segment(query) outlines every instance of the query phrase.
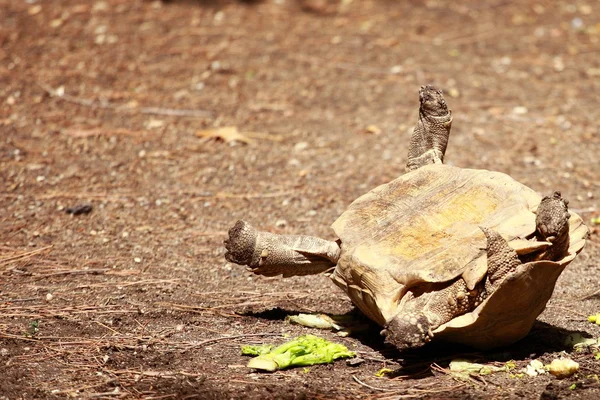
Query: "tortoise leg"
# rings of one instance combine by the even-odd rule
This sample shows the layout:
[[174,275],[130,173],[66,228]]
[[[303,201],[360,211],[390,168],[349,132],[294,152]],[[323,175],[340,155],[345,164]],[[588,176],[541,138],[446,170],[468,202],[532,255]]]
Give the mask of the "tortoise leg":
[[569,235],[569,225],[568,221],[570,217],[568,210],[568,201],[562,198],[560,191],[555,191],[552,196],[547,196],[543,198],[536,212],[536,224],[537,232],[541,237],[541,239],[552,243],[552,245],[540,258],[556,261],[564,257],[568,252],[570,240]]
[[521,263],[515,250],[512,249],[501,235],[492,229],[480,227],[487,239],[487,260],[488,270],[485,282],[485,289],[488,295],[497,289],[503,279],[516,269]]
[[426,290],[415,294],[416,298],[409,298],[406,302],[402,311],[389,321],[383,333],[387,335],[386,340],[400,349],[418,347],[430,341],[433,336],[432,331],[452,319],[475,309],[491,294],[499,287],[500,283],[518,267],[521,263],[515,250],[512,249],[501,235],[492,229],[480,227],[487,239],[487,259],[488,269],[486,279],[475,286],[474,290],[469,290],[464,280],[459,278],[445,287],[443,283],[429,285]]
[[414,128],[409,146],[408,161],[406,168],[408,172],[425,165],[431,164],[442,163],[445,154],[451,127],[452,119],[451,112],[448,108],[441,91],[432,86],[428,85],[421,88],[419,92],[420,98],[419,119]]
[[456,317],[471,311],[477,307],[485,299],[486,294],[482,283],[470,291],[462,277],[451,283],[433,284],[427,287],[427,291],[422,293],[415,293],[416,297],[408,299],[405,303],[402,311],[389,321],[382,333],[386,335],[386,341],[401,349],[420,347],[430,341],[433,337],[433,330]]
[[241,265],[248,265],[254,273],[269,276],[281,275],[286,276],[317,274],[336,266],[340,253],[340,248],[338,243],[311,236],[297,235],[280,235],[267,232],[258,231],[247,222],[240,220],[229,230],[229,237],[225,242],[226,251],[225,258],[229,261]]

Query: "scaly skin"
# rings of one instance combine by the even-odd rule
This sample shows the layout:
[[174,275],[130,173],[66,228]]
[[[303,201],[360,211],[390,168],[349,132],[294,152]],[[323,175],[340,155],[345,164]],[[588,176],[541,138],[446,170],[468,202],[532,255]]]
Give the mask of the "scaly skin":
[[[499,287],[506,277],[513,273],[521,263],[516,253],[502,236],[492,229],[481,227],[487,241],[486,250],[488,269],[485,279],[470,291],[462,278],[458,278],[449,284],[432,284],[424,290],[418,288],[406,296],[413,296],[407,299],[401,312],[389,321],[382,333],[386,336],[386,341],[401,349],[414,348],[424,345],[433,338],[432,331],[456,317],[472,311]],[[561,197],[557,191],[553,196],[544,197],[538,209],[538,233],[544,238],[550,238],[558,247],[552,246],[548,251],[560,258],[564,256],[564,242],[568,247],[568,214],[565,201]],[[545,254],[543,258],[548,260],[550,254]]]
[[561,259],[567,254],[570,241],[569,234],[569,222],[570,215],[568,211],[568,201],[562,198],[560,191],[555,191],[552,196],[547,196],[543,198],[537,210],[536,223],[537,230],[541,239],[552,243],[552,245],[545,253],[541,255],[541,258],[555,261]]
[[513,250],[502,236],[495,231],[487,228],[481,227],[487,240],[487,258],[488,270],[485,282],[485,290],[487,294],[491,294],[497,289],[504,278],[514,271],[521,263],[515,250]]
[[237,264],[249,266],[254,273],[269,276],[282,275],[285,276],[317,274],[335,267],[340,254],[340,248],[337,243],[316,237],[301,235],[280,235],[267,232],[258,231],[245,221],[239,220],[229,231],[229,237],[225,242],[226,251],[225,258],[229,261]]
[[[395,317],[388,321],[383,332],[387,341],[402,349],[421,346],[431,340],[433,330],[456,317],[472,311],[499,287],[502,283],[521,263],[516,253],[498,233],[490,229],[481,227],[487,239],[487,251],[488,271],[485,278],[470,291],[461,276],[452,282],[426,283],[409,289],[402,301],[402,309]],[[247,265],[255,273],[268,276],[281,275],[285,276],[315,274],[323,272],[335,267],[340,257],[341,249],[339,243],[305,235],[281,235],[258,231],[245,221],[238,221],[229,232],[229,238],[225,242],[227,260],[242,265]],[[442,163],[448,140],[452,119],[441,91],[426,85],[420,89],[420,101],[419,120],[415,126],[409,149],[408,171],[429,164]],[[537,258],[558,260],[568,252],[569,234],[567,202],[557,192],[552,196],[545,197],[538,208],[536,223],[538,240],[546,240],[554,244],[545,253],[537,254]]]
[[448,108],[441,91],[432,86],[428,85],[421,88],[419,92],[420,98],[419,119],[414,129],[409,146],[408,160],[406,168],[409,171],[414,170],[422,166],[430,164],[442,164],[450,133],[452,119],[451,112]]
[[488,271],[486,278],[476,286],[473,290],[469,290],[464,280],[460,277],[450,283],[431,284],[423,288],[417,288],[407,295],[415,297],[407,299],[403,308],[386,326],[382,332],[386,337],[386,341],[401,349],[419,347],[430,341],[433,337],[432,331],[441,325],[461,315],[472,311],[477,307],[492,293],[499,287],[500,283],[516,269],[521,263],[516,253],[498,233],[490,229],[481,227],[488,241],[487,247]]
[[[446,283],[427,285],[426,291],[418,290],[417,297],[408,298],[402,311],[389,321],[382,333],[386,336],[386,342],[391,343],[400,350],[410,348],[419,347],[429,342],[433,337],[433,330],[456,317],[471,311],[477,307],[487,296],[483,283],[478,284],[473,290],[469,290],[463,278],[458,278],[450,284]],[[411,292],[407,296],[414,296]]]

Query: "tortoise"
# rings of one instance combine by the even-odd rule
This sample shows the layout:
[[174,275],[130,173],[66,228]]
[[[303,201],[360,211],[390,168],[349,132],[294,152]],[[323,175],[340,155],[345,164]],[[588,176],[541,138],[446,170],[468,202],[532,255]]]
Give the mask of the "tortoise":
[[510,344],[526,336],[552,294],[556,281],[563,270],[584,247],[588,230],[579,215],[568,211],[568,202],[557,192],[543,198],[533,190],[501,172],[462,168],[443,164],[452,122],[452,115],[440,90],[428,85],[420,88],[419,118],[410,141],[406,173],[391,182],[377,187],[354,201],[331,226],[339,240],[332,241],[306,235],[281,235],[257,230],[245,221],[239,219],[229,231],[225,255],[228,261],[249,267],[252,272],[267,276],[287,276],[326,273],[350,298],[363,313],[382,327],[385,340],[401,350],[420,347],[433,339],[462,343],[482,350]]

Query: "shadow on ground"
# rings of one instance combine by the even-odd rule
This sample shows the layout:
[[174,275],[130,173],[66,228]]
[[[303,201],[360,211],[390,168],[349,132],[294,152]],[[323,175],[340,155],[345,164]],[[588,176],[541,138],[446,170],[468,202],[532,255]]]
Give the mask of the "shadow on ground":
[[[356,339],[388,359],[398,360],[402,366],[391,375],[401,375],[413,378],[422,378],[433,375],[430,366],[435,363],[442,367],[447,367],[450,361],[459,358],[464,358],[474,362],[505,362],[511,360],[519,361],[537,358],[547,353],[566,351],[572,350],[572,345],[566,344],[565,339],[570,335],[578,334],[585,337],[590,335],[581,331],[564,329],[537,320],[527,337],[511,345],[487,351],[479,351],[464,345],[444,342],[433,342],[419,349],[400,351],[385,342],[384,337],[380,335],[381,327],[366,318],[356,308],[344,315],[330,315],[335,319],[339,317],[351,320],[351,325],[361,327],[351,332],[349,336]],[[297,315],[299,311],[277,308],[258,312],[244,312],[244,316],[274,321],[283,321],[290,316]],[[319,330],[315,328],[314,333],[318,334]]]

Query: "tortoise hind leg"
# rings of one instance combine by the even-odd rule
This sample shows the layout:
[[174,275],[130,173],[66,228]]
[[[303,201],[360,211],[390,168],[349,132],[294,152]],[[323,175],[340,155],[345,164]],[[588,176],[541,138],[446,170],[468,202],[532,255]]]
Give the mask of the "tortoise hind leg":
[[335,266],[340,254],[340,248],[338,243],[311,236],[297,235],[279,235],[267,232],[258,231],[247,222],[240,220],[229,230],[229,237],[225,242],[226,251],[225,258],[229,261],[237,264],[249,266],[254,273],[269,276],[281,275],[286,276],[317,274],[328,270]]
[[445,153],[451,128],[452,119],[451,112],[448,108],[441,91],[432,86],[428,85],[421,88],[419,92],[420,98],[419,119],[414,128],[409,146],[408,161],[406,169],[410,171],[429,164],[442,164]]

